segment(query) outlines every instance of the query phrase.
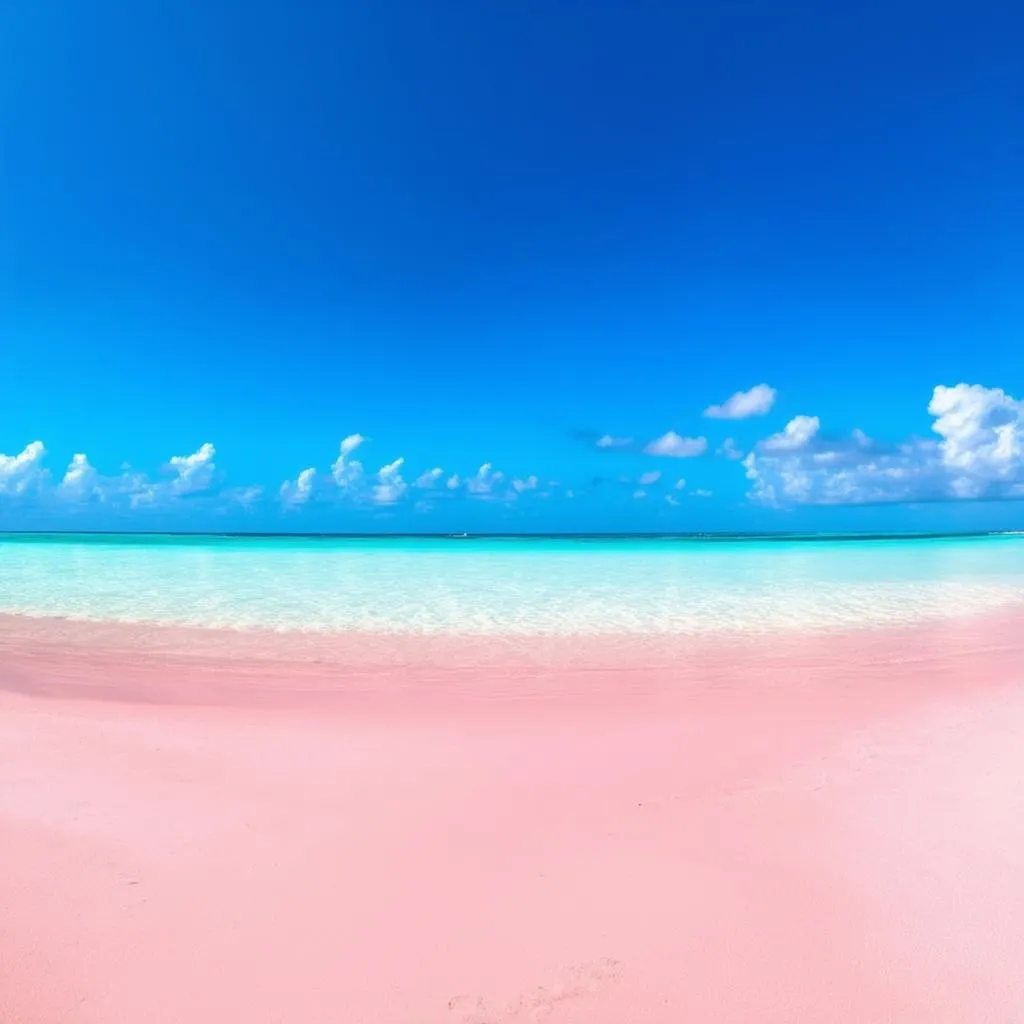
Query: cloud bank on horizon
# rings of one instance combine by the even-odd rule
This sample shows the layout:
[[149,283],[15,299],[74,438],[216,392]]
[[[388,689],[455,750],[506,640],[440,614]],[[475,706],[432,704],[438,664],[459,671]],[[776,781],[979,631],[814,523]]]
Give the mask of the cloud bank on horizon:
[[[895,444],[880,443],[858,428],[843,438],[827,435],[818,416],[798,413],[743,453],[729,436],[714,451],[745,475],[748,501],[764,507],[839,506],[896,503],[1024,499],[1024,403],[998,388],[962,383],[936,386],[927,408],[934,437],[910,438]],[[355,432],[341,440],[336,459],[325,471],[310,465],[269,494],[261,484],[228,487],[216,463],[216,448],[208,441],[191,454],[171,456],[155,478],[124,465],[117,475],[100,474],[84,453],[75,453],[62,476],[55,478],[45,464],[46,450],[41,441],[30,441],[18,455],[0,454],[0,500],[39,499],[70,506],[95,505],[133,510],[170,507],[187,500],[211,499],[245,508],[274,500],[283,511],[296,511],[314,502],[345,500],[356,506],[385,508],[412,501],[417,511],[428,511],[436,501],[460,497],[508,504],[527,497],[573,496],[578,492],[553,481],[543,483],[536,474],[509,476],[486,461],[472,473],[448,472],[438,465],[409,475],[402,455],[368,472],[360,456],[369,439]],[[696,459],[710,453],[707,437],[687,437],[670,430],[647,441],[603,433],[592,442],[597,452],[631,454],[650,459]],[[703,411],[708,419],[735,420],[767,415],[776,404],[777,391],[761,383]],[[619,478],[639,501],[666,482],[661,469],[651,468]],[[686,481],[679,479],[663,497],[668,506],[676,506]],[[712,497],[706,488],[687,490],[693,497]]]
[[[759,505],[778,507],[802,505],[855,505],[970,500],[1024,500],[1024,403],[999,388],[961,383],[954,386],[936,385],[927,409],[936,438],[911,438],[891,446],[874,440],[859,428],[843,439],[825,436],[819,416],[801,414],[791,417],[780,430],[762,439],[745,455],[728,436],[715,451],[720,457],[741,463],[749,484],[748,498]],[[776,403],[777,391],[762,383],[703,410],[705,418],[734,420],[766,415]],[[671,431],[638,447],[652,456],[691,457],[706,454],[706,438],[685,438]],[[596,448],[608,452],[635,450],[637,441],[605,434],[596,441]]]
[[[216,447],[206,442],[190,455],[173,455],[163,466],[161,476],[154,479],[125,465],[117,475],[101,475],[83,453],[75,453],[62,477],[56,479],[45,464],[46,448],[38,439],[28,444],[18,455],[0,454],[0,499],[43,499],[71,506],[92,504],[130,509],[169,507],[181,499],[214,498],[248,508],[266,496],[262,485],[222,488],[224,478],[215,464]],[[552,480],[543,490],[537,474],[512,478],[485,462],[474,473],[445,476],[442,467],[429,468],[410,482],[402,475],[406,460],[400,456],[370,473],[355,455],[369,439],[355,432],[341,440],[338,455],[326,473],[309,466],[279,486],[276,496],[282,510],[295,510],[316,500],[345,499],[356,505],[384,507],[395,505],[419,491],[417,507],[425,511],[431,498],[469,497],[487,501],[512,502],[532,492],[547,498],[560,485]],[[570,498],[574,496],[570,489],[563,494]]]
[[766,505],[844,505],[969,500],[1018,500],[1024,498],[1024,401],[1017,400],[1001,389],[961,383],[954,386],[935,386],[928,410],[936,438],[911,438],[895,445],[882,444],[858,429],[843,439],[824,436],[817,416],[797,415],[781,431],[763,440],[741,461],[751,485],[750,498]]

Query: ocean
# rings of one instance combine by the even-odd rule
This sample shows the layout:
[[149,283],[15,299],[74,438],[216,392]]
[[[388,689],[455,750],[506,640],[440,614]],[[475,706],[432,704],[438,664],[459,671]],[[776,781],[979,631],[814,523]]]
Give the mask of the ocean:
[[703,634],[896,625],[1024,605],[1024,536],[876,538],[822,537],[757,538],[653,537],[364,538],[141,535],[0,534],[0,613],[88,620],[285,631],[495,635]]

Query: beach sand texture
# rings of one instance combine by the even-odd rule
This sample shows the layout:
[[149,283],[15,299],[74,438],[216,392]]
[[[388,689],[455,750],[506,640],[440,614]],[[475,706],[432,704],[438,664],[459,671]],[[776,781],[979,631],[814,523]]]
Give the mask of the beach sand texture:
[[597,641],[506,647],[478,639],[439,641],[418,661],[416,641],[306,642],[247,636],[4,618],[0,627],[0,1014],[3,1024],[173,1024],[233,1021],[368,1024],[678,1024],[682,1022],[999,1022],[1024,1021],[1024,656],[1018,612],[952,622],[751,641],[663,642],[617,659]]

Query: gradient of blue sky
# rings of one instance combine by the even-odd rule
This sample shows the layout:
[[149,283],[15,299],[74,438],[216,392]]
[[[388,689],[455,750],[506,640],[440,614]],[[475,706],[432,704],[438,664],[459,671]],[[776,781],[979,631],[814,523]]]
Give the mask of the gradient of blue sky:
[[[0,528],[45,525],[324,529],[965,529],[1021,526],[1024,504],[935,500],[956,493],[931,471],[919,474],[926,506],[809,504],[796,493],[768,508],[741,462],[713,454],[729,436],[744,453],[798,415],[817,416],[829,439],[864,429],[882,452],[914,436],[938,441],[928,409],[935,385],[980,384],[1024,399],[1024,60],[1024,10],[1007,3],[611,3],[354,0],[345,4],[142,0],[16,0],[0,8],[0,446],[10,458],[40,439],[51,478],[0,495]],[[374,504],[370,480],[356,502],[328,486],[299,509],[281,510],[279,486],[310,466],[327,482],[342,438],[359,432],[366,474],[402,456],[406,484],[436,465],[464,480],[484,463],[538,488],[481,502],[461,487],[428,502],[411,486],[395,504]],[[77,452],[109,482],[140,473],[164,487],[153,506],[49,498]],[[778,393],[769,413],[730,423],[701,416],[706,407],[763,381]],[[174,500],[170,456],[187,456],[212,442],[217,470],[186,500]],[[644,454],[643,445],[669,431],[708,439],[708,455],[682,460]],[[1024,440],[1024,406],[997,404],[991,425],[1014,424],[1008,444]],[[1024,472],[1020,455],[993,490],[964,488],[966,496],[1007,497]],[[603,434],[637,439],[628,450],[600,449]],[[245,508],[230,497],[257,485],[265,491]],[[662,479],[643,489],[640,476],[660,470]]]

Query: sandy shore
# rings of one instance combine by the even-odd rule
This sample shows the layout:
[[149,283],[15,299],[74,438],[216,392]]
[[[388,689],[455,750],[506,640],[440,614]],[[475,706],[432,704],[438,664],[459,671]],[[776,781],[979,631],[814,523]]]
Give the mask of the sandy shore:
[[388,1024],[776,1022],[1015,1022],[1024,1013],[1024,639],[1016,613],[905,629],[822,636],[673,642],[662,640],[433,641],[264,637],[0,618],[0,1021],[22,1024],[265,1022]]

